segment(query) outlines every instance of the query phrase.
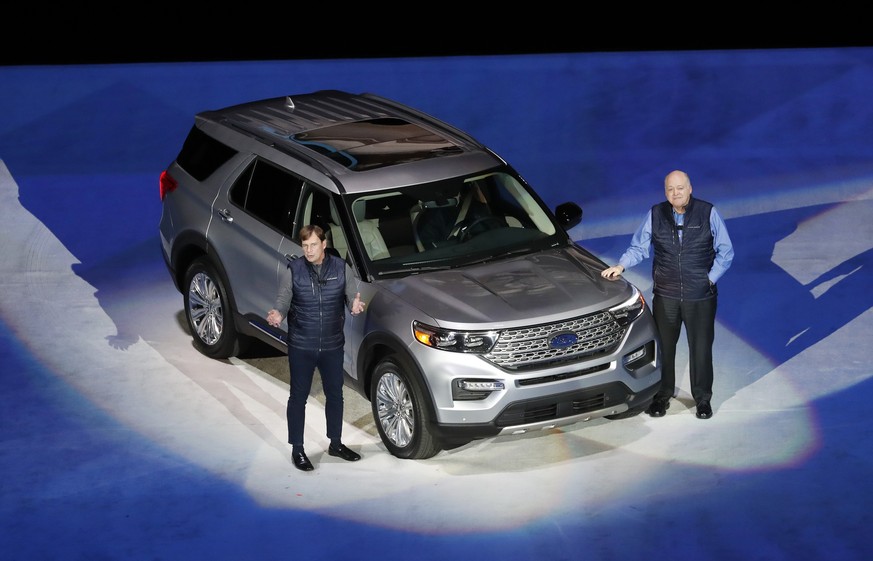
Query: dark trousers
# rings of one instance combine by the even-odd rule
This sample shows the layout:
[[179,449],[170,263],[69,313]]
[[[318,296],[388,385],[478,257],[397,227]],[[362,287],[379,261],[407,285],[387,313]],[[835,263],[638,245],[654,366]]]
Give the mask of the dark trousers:
[[702,300],[686,301],[654,295],[652,306],[653,316],[662,342],[662,382],[656,399],[668,399],[673,397],[675,386],[675,363],[677,343],[684,323],[689,350],[689,364],[691,393],[696,403],[712,400],[713,368],[712,349],[714,338],[717,297]]
[[343,348],[324,351],[292,348],[288,352],[290,377],[290,392],[286,413],[288,429],[288,443],[297,446],[302,446],[304,441],[305,407],[310,392],[315,369],[318,368],[321,378],[325,399],[326,431],[329,439],[339,441],[342,433],[343,401]]

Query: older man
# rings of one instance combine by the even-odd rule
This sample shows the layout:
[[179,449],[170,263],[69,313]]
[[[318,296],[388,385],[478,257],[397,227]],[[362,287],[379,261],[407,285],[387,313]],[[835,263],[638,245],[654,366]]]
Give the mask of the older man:
[[662,343],[662,380],[660,388],[647,412],[652,417],[663,417],[675,392],[675,358],[678,339],[684,323],[689,349],[691,393],[696,405],[696,417],[707,420],[714,414],[711,406],[713,379],[712,351],[717,303],[717,282],[731,265],[734,255],[733,247],[724,221],[712,203],[692,197],[692,186],[687,173],[675,169],[664,178],[666,201],[653,206],[634,235],[628,248],[621,257],[618,264],[602,271],[601,275],[608,279],[617,278],[622,272],[649,257],[650,248],[654,248],[653,269],[653,295],[652,310]]

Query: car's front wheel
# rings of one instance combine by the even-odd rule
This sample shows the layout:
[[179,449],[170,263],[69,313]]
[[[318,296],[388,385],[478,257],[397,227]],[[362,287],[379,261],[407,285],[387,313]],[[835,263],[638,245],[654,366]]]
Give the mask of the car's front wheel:
[[213,265],[206,258],[202,257],[194,261],[186,272],[184,286],[184,306],[189,327],[193,338],[194,346],[204,355],[218,359],[237,355],[240,351],[240,341],[233,322],[229,298],[223,280]]
[[375,369],[371,382],[371,403],[373,415],[380,437],[390,453],[397,457],[405,459],[425,459],[436,455],[441,448],[428,426],[425,407],[426,397],[414,373],[415,367],[398,355],[390,355],[379,362]]

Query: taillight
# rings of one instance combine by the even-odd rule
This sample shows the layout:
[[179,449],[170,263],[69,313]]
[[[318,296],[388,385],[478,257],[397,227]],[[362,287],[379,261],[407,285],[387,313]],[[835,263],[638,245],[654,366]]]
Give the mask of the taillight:
[[166,195],[174,191],[178,187],[178,183],[166,170],[161,173],[159,182],[160,196],[161,201],[163,201]]

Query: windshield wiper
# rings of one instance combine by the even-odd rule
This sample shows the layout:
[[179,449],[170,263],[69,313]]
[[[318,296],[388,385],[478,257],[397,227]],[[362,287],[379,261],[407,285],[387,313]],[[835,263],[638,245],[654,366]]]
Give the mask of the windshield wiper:
[[415,273],[431,271],[448,270],[452,269],[453,267],[449,265],[412,265],[406,267],[381,271],[377,272],[379,276],[403,273]]

